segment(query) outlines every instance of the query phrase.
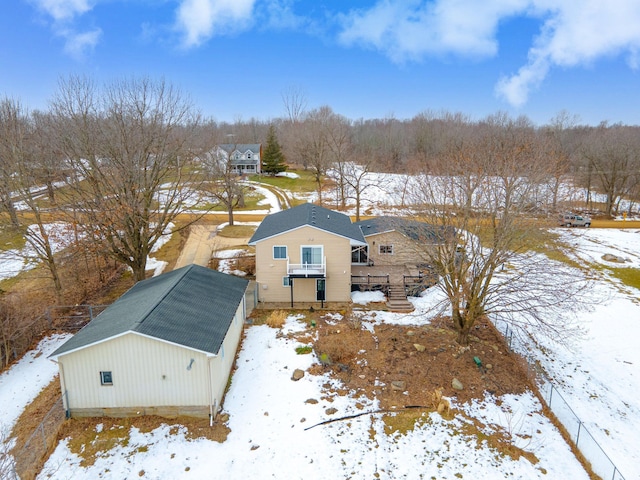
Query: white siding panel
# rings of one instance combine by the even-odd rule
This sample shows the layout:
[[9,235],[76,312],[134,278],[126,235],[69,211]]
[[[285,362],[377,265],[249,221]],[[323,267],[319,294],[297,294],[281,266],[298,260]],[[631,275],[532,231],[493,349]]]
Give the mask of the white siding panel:
[[[207,384],[207,359],[205,354],[168,344],[138,335],[130,333],[117,338],[62,356],[59,360],[64,370],[64,380],[70,408],[116,408],[142,406],[208,405]],[[111,371],[113,376],[113,386],[103,386],[100,382],[100,371]],[[191,369],[186,369],[194,358]]]

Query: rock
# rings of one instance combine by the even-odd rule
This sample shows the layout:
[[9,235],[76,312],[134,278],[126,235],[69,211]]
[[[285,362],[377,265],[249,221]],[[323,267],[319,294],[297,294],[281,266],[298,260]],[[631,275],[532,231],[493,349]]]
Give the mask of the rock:
[[485,365],[485,367],[487,370],[491,370],[493,368],[492,364],[489,363]]
[[462,383],[456,378],[455,377],[452,381],[452,388],[459,391],[463,390],[464,387]]
[[415,336],[415,331],[411,330],[410,330],[406,332],[406,335],[409,336]]
[[609,253],[602,255],[602,259],[606,261],[618,263],[625,263],[626,259]]
[[295,369],[293,373],[291,378],[293,381],[297,381],[304,377],[305,374],[303,370],[299,369]]
[[414,348],[419,352],[424,352],[426,348],[424,345],[418,344],[413,344]]
[[306,422],[306,418],[302,417],[304,418],[301,418],[300,422],[302,423]]
[[400,391],[404,391],[406,385],[404,381],[393,381],[392,380],[391,385],[392,390]]
[[264,414],[264,416],[269,416],[269,415],[268,411],[265,411]]
[[318,400],[313,398],[310,398],[305,401],[306,404],[317,404],[318,402]]
[[325,412],[327,415],[331,415],[335,414],[338,410],[335,408],[332,407],[327,409],[326,408]]
[[250,450],[253,451],[258,449],[259,448],[261,447],[258,445],[252,445]]
[[218,415],[218,421],[222,423],[225,423],[229,421],[229,414],[225,413]]
[[361,379],[365,379],[366,377],[366,375],[361,374],[357,376]]

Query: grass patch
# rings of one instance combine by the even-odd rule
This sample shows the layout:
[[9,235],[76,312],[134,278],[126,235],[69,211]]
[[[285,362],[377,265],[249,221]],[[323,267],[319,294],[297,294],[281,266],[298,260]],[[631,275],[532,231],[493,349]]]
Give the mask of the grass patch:
[[313,351],[313,350],[312,346],[308,345],[304,345],[302,346],[297,346],[295,350],[298,355],[309,354]]
[[246,225],[232,225],[234,226],[227,225],[222,229],[217,232],[217,235],[228,238],[240,238],[251,237],[255,231],[257,227]]
[[26,241],[24,237],[24,229],[15,227],[11,225],[0,225],[0,251],[16,249],[20,250],[25,247]]
[[626,267],[607,267],[607,268],[613,276],[621,281],[626,285],[633,288],[640,289],[640,269],[636,268]]
[[405,435],[409,432],[414,431],[415,428],[421,426],[431,421],[423,409],[406,409],[395,413],[382,415],[382,420],[384,424],[384,430],[387,435],[394,435],[396,434]]
[[266,175],[254,175],[250,177],[250,180],[274,186],[282,189],[289,190],[293,192],[313,192],[316,188],[316,184],[312,172],[303,170],[288,170],[288,172],[297,174],[300,178],[292,178],[280,176],[274,177]]

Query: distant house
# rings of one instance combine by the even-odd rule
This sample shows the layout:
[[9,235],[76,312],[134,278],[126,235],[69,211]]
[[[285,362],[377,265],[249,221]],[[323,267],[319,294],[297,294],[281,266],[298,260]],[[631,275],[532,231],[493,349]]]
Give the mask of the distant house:
[[58,363],[64,406],[69,416],[122,416],[152,414],[171,416],[186,415],[213,418],[219,409],[234,359],[246,316],[245,293],[249,281],[195,265],[191,265],[139,282],[53,353],[50,358]]
[[364,248],[366,251],[367,244],[361,230],[353,224],[348,216],[310,203],[302,205],[267,216],[259,226],[248,243],[256,248],[256,277],[260,302],[288,302],[292,305],[296,302],[349,302],[351,289],[351,267],[353,261],[366,264],[367,259],[354,254]]
[[444,229],[422,222],[395,217],[381,216],[358,222],[354,224],[361,230],[368,244],[368,257],[370,263],[378,266],[408,264],[418,264],[428,260],[427,252],[430,247],[440,244],[444,241]]
[[231,160],[232,169],[240,175],[247,174],[256,174],[261,172],[262,144],[221,144],[216,147],[215,151],[217,158],[221,161]]

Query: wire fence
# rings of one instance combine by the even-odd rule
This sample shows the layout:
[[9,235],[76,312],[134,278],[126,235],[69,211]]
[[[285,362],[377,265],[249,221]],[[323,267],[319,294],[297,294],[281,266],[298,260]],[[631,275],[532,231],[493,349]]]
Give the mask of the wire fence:
[[[557,419],[565,428],[571,440],[591,466],[592,470],[604,480],[625,480],[623,475],[589,431],[583,422],[573,410],[557,388],[553,384],[552,380],[547,377],[537,365],[535,359],[521,352],[525,349],[521,349],[518,353],[525,359],[528,376],[534,379],[543,400]],[[518,340],[514,334],[514,330],[507,324],[503,322],[498,322],[495,327],[501,332],[510,351],[514,351],[514,347]]]
[[43,461],[56,444],[58,433],[62,424],[66,418],[66,413],[63,407],[63,399],[62,395],[47,413],[43,419],[20,450],[14,454],[13,468],[10,472],[10,479],[17,479],[26,480],[35,478]]

